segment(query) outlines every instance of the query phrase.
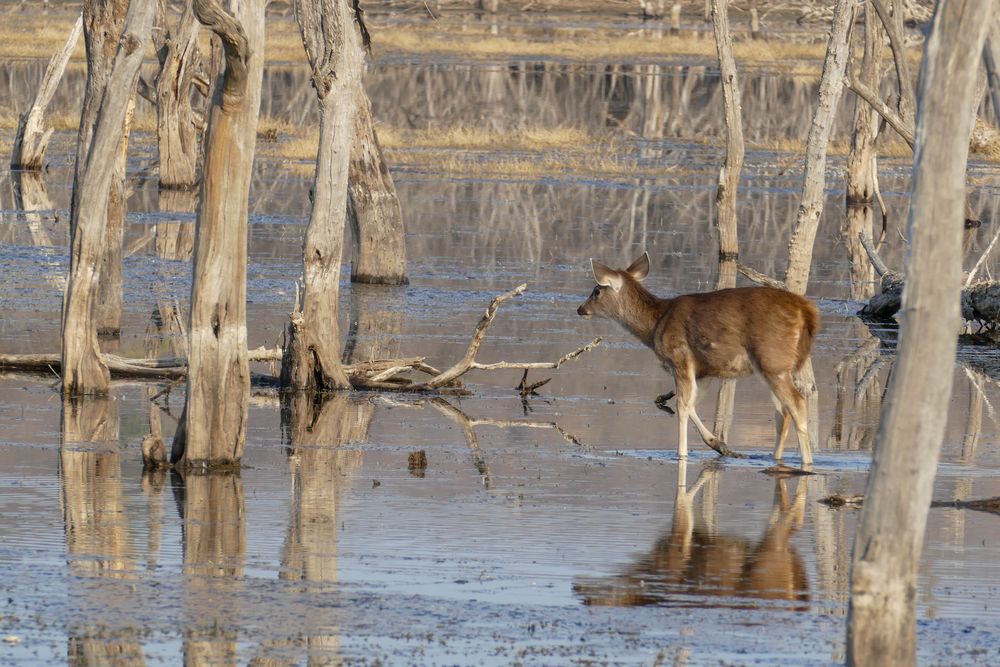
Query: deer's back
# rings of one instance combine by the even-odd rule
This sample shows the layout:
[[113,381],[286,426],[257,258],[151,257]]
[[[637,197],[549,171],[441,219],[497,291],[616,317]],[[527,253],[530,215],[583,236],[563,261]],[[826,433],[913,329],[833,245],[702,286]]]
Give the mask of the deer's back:
[[819,315],[815,305],[806,298],[783,290],[766,287],[748,287],[685,295],[662,301],[661,312],[654,337],[654,349],[663,361],[675,366],[682,365],[689,359],[694,365],[696,376],[737,377],[751,373],[755,367],[766,373],[779,373],[799,369],[808,357],[819,326]]

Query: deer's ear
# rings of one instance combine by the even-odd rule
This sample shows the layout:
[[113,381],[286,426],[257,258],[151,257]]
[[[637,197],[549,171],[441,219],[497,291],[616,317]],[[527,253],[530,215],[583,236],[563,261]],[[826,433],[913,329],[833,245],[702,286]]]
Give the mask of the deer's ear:
[[648,252],[644,252],[641,256],[634,261],[625,271],[638,281],[642,280],[648,275],[650,267],[650,262]]
[[606,287],[610,287],[616,292],[620,291],[622,284],[622,277],[613,269],[597,261],[592,259],[592,266],[596,283],[601,286]]

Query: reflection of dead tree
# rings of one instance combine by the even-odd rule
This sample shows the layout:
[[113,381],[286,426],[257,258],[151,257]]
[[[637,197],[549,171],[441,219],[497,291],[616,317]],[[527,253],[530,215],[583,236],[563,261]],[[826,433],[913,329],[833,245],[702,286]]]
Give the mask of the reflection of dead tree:
[[[833,422],[827,444],[832,449],[861,450],[870,449],[877,429],[882,394],[881,385],[876,378],[886,359],[880,353],[881,341],[869,333],[867,339],[853,352],[840,361],[835,368],[837,384]],[[854,418],[848,418],[848,413],[853,413]],[[844,430],[845,422],[848,426],[846,434]]]
[[188,615],[198,621],[198,629],[186,631],[184,639],[185,664],[226,664],[237,654],[235,633],[219,629],[233,626],[232,618],[237,616],[246,554],[246,534],[244,496],[241,476],[237,474],[175,474],[173,488],[183,523],[184,597]]
[[[126,587],[136,574],[136,561],[129,556],[133,551],[122,483],[117,402],[105,397],[64,399],[62,411],[62,442],[59,464],[66,545],[71,580],[80,582],[78,591],[72,588],[70,597],[79,607],[80,623],[71,623],[67,652],[71,664],[145,665],[141,644],[133,631],[108,627],[103,615],[110,610],[109,619],[122,610],[118,596],[106,594],[115,589],[116,581]],[[96,589],[84,580],[92,577],[103,579],[96,597],[89,599]]]
[[[729,597],[779,601],[784,600],[805,604],[810,600],[808,576],[802,557],[790,542],[791,536],[803,526],[809,479],[805,477],[799,478],[793,499],[789,498],[785,479],[775,480],[773,508],[763,536],[755,543],[743,538],[717,534],[696,518],[694,512],[694,499],[703,486],[720,474],[719,470],[703,469],[693,487],[689,491],[684,483],[685,462],[680,463],[672,526],[656,543],[648,555],[641,557],[621,574],[605,578],[581,579],[573,583],[574,593],[589,605],[613,606],[678,605],[690,595]],[[752,603],[733,602],[731,606],[742,607]]]

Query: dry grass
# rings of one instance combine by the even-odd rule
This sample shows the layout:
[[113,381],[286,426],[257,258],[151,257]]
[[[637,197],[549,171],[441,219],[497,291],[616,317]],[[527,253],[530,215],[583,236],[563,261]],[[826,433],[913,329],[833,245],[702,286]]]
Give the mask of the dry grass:
[[[453,55],[465,59],[483,59],[503,57],[542,57],[584,61],[590,60],[607,61],[647,60],[682,55],[716,58],[714,39],[710,37],[656,35],[635,33],[604,37],[592,30],[561,30],[544,38],[535,33],[519,33],[510,28],[504,36],[491,35],[486,27],[440,23],[432,27],[404,27],[371,25],[374,55],[411,54]],[[30,12],[9,14],[0,28],[0,58],[48,58],[62,46],[77,15],[70,12],[53,11],[43,16]],[[783,67],[791,67],[811,71],[824,56],[825,44],[820,42],[802,44],[776,40],[748,40],[735,42],[734,49],[737,60],[746,63],[781,63]],[[268,19],[265,57],[270,62],[306,62],[297,24],[290,17]],[[84,53],[82,38],[74,53],[74,61],[83,61]],[[203,30],[198,35],[203,51],[208,47],[208,32]],[[154,59],[151,45],[146,58]]]

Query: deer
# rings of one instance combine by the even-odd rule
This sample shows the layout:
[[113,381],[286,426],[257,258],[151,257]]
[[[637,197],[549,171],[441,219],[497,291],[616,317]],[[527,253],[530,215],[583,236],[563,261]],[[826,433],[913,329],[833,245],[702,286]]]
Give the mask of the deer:
[[781,462],[791,422],[795,424],[802,466],[811,466],[813,460],[806,416],[806,401],[793,380],[808,359],[820,325],[819,311],[815,304],[805,297],[772,287],[743,287],[664,298],[656,297],[640,283],[650,271],[649,255],[645,252],[625,269],[617,270],[591,259],[596,286],[577,312],[583,318],[597,316],[616,321],[653,351],[663,366],[674,377],[679,426],[678,457],[686,460],[688,453],[687,433],[689,419],[693,421],[704,443],[721,454],[732,453],[723,441],[706,428],[695,410],[698,380],[708,377],[737,378],[759,373],[768,385],[780,420],[773,457]]

